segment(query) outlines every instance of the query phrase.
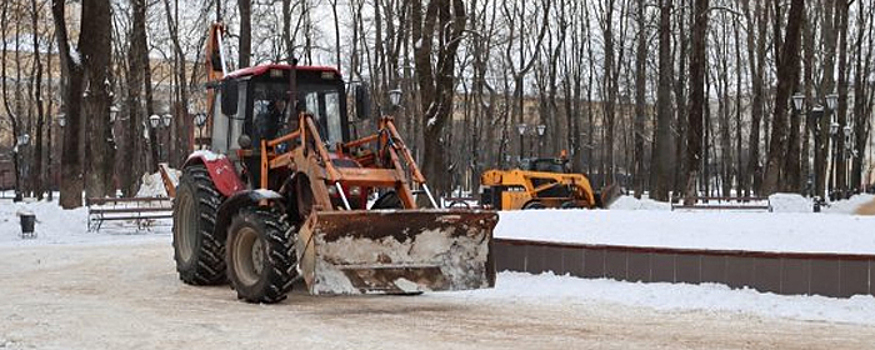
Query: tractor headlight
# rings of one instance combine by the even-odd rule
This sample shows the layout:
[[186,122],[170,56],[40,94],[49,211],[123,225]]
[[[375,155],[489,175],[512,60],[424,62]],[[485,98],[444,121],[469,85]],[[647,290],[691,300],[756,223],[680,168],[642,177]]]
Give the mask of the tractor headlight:
[[335,186],[328,186],[328,188],[327,189],[330,196],[334,196],[337,195],[337,190]]
[[357,197],[361,195],[361,187],[357,186],[354,186],[350,188],[350,196],[354,196]]

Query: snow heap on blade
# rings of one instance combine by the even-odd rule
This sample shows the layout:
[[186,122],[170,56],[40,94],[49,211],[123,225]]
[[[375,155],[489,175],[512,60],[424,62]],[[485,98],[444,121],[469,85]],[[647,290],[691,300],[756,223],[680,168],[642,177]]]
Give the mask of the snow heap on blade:
[[462,290],[494,287],[495,273],[490,251],[491,235],[499,217],[493,212],[431,210],[391,210],[378,212],[370,211],[326,212],[311,215],[299,232],[296,244],[301,271],[311,293],[315,294],[416,293],[426,291]]

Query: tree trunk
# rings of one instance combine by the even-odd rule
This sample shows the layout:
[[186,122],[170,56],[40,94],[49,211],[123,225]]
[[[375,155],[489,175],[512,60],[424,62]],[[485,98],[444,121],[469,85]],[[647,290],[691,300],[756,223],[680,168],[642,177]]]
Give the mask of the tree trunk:
[[88,170],[86,174],[86,193],[88,197],[105,197],[109,192],[107,186],[107,163],[110,158],[108,154],[112,149],[112,134],[110,129],[109,108],[111,100],[109,88],[111,49],[111,16],[109,0],[85,0],[82,7],[83,17],[90,19],[82,22],[80,41],[79,46],[84,58],[85,71],[87,83],[84,114],[87,118],[86,156],[88,161]]
[[646,8],[644,0],[638,0],[637,5],[637,17],[638,33],[637,37],[638,41],[636,51],[636,73],[635,83],[636,93],[635,97],[634,150],[635,169],[634,173],[635,181],[635,197],[640,199],[641,195],[644,190],[645,179],[644,158],[644,137],[646,86],[646,60],[647,54],[646,47],[647,43],[646,41],[647,33],[645,25]]
[[657,98],[657,110],[655,140],[655,147],[652,151],[651,160],[651,170],[652,174],[651,179],[651,198],[662,201],[667,201],[671,182],[671,165],[669,161],[672,157],[671,153],[672,129],[671,91],[672,87],[673,64],[671,55],[671,13],[673,5],[671,0],[660,0],[659,40],[659,63]]
[[[793,156],[790,152],[790,143],[797,141],[792,136],[788,137],[787,116],[787,108],[793,87],[799,79],[799,56],[801,25],[804,18],[804,0],[793,0],[788,15],[787,26],[777,65],[777,76],[778,82],[774,106],[771,142],[769,146],[766,173],[763,189],[763,194],[771,194],[780,190],[779,183],[783,160]],[[787,163],[798,166],[798,162],[791,161]],[[794,181],[794,179],[787,177],[784,181]],[[794,124],[798,129],[798,123],[792,123],[791,128]],[[790,168],[783,171],[791,172]]]
[[849,126],[847,118],[848,104],[848,18],[849,3],[848,0],[837,0],[835,3],[836,8],[838,43],[838,74],[837,91],[838,95],[837,116],[839,127],[837,135],[835,173],[836,179],[836,186],[839,196],[844,196],[848,189],[847,168],[848,150],[847,146],[850,140],[844,135],[845,128]]
[[252,5],[251,0],[238,0],[238,8],[240,15],[239,55],[238,68],[250,67],[251,47],[251,11]]
[[[43,129],[45,112],[44,109],[42,91],[42,77],[43,69],[40,52],[41,50],[39,40],[38,30],[32,30],[34,62],[34,69],[37,75],[33,81],[34,86],[32,98],[36,102],[37,120],[37,129],[34,160],[35,160],[34,175],[34,189],[39,200],[42,200],[44,191],[43,184],[44,175],[43,170]],[[33,28],[38,28],[39,10],[36,0],[31,0],[32,20],[32,24]]]
[[[145,22],[146,10],[146,0],[132,0],[132,21],[131,42],[128,55],[128,87],[127,106],[129,118],[127,122],[127,136],[124,141],[123,149],[132,161],[139,154],[137,144],[142,144],[141,123],[147,119],[143,118],[142,99],[142,93],[145,83],[144,79],[147,53],[147,42]],[[122,185],[125,196],[132,197],[137,193],[139,176],[134,165],[135,161],[123,162],[122,179]]]
[[708,22],[708,0],[695,0],[695,5],[692,12],[692,29],[690,63],[690,103],[687,139],[687,167],[685,197],[685,204],[692,205],[696,190],[695,182],[698,175],[702,158],[702,141],[703,123],[706,101],[704,76],[706,63],[706,50],[705,45]]
[[67,33],[65,15],[65,2],[61,0],[52,0],[52,10],[61,60],[66,72],[66,86],[63,98],[66,115],[66,124],[64,131],[63,148],[61,162],[62,169],[61,174],[60,197],[59,202],[63,209],[72,209],[82,206],[82,196],[83,186],[81,158],[79,144],[80,126],[82,121],[81,108],[83,88],[84,72],[78,51],[74,48],[70,47]]
[[[422,97],[421,106],[424,112],[423,122],[424,149],[422,162],[425,175],[439,193],[447,191],[450,184],[447,168],[444,128],[452,114],[454,90],[454,77],[456,55],[466,23],[465,18],[465,8],[462,0],[430,0],[423,15],[419,2],[413,2],[412,8],[413,32],[412,38],[420,45],[415,45],[414,57],[419,89]],[[438,47],[434,47],[435,35],[438,35]],[[436,72],[432,68],[432,59],[435,63]]]

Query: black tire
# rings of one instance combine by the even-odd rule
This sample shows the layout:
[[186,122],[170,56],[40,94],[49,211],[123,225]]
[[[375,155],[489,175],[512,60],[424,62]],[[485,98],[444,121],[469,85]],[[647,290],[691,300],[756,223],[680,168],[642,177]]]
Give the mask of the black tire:
[[380,196],[372,205],[370,209],[372,210],[383,209],[403,209],[403,205],[399,197],[395,191],[387,191]]
[[541,203],[542,202],[537,201],[533,201],[526,203],[522,208],[522,210],[538,210],[547,208]]
[[234,217],[228,231],[226,261],[228,268],[228,278],[239,299],[254,303],[275,303],[285,299],[297,275],[296,264],[296,254],[292,237],[293,232],[278,213],[265,208],[243,208]]
[[226,283],[224,258],[225,252],[225,232],[214,232],[217,210],[225,198],[220,194],[213,183],[205,166],[199,164],[186,167],[180,180],[173,208],[173,238],[174,256],[179,277],[183,282],[193,285],[214,285]]
[[561,209],[576,209],[580,207],[573,201],[565,201],[567,202],[563,202],[560,206]]

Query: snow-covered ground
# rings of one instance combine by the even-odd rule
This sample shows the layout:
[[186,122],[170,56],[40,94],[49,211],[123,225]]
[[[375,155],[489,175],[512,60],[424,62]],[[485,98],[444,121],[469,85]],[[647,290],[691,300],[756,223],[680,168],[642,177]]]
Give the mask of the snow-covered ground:
[[875,254],[875,216],[837,215],[805,213],[782,213],[723,211],[699,211],[695,212],[640,210],[542,210],[538,211],[516,211],[502,212],[495,233],[496,238],[524,239],[554,242],[661,247],[765,251],[854,253]]
[[[612,210],[555,210],[502,212],[495,236],[501,238],[517,238],[569,242],[698,248],[834,252],[875,254],[875,217],[848,215],[853,209],[851,204],[834,204],[831,213],[790,212],[756,213],[725,211],[689,212],[669,211],[663,203],[622,198]],[[496,289],[465,292],[428,294],[426,298],[446,298],[474,303],[531,305],[550,304],[557,307],[566,304],[606,303],[671,312],[704,312],[720,314],[746,314],[764,317],[875,325],[875,297],[859,295],[849,299],[836,299],[817,296],[782,296],[748,290],[731,290],[727,287],[713,284],[693,285],[657,283],[648,284],[584,279],[546,274],[535,276],[518,273],[499,273]],[[33,246],[45,246],[48,255],[63,255],[68,246],[155,246],[161,251],[158,265],[172,275],[169,226],[157,226],[151,231],[136,231],[135,226],[119,227],[110,224],[98,233],[86,232],[86,212],[84,208],[68,211],[60,210],[55,202],[0,204],[0,256],[7,256],[19,249],[29,249]],[[17,213],[23,210],[33,211],[37,217],[37,239],[20,239]]]
[[[58,205],[57,201],[53,202],[36,202],[0,203],[0,249],[9,249],[3,247],[69,244],[120,244],[169,239],[170,222],[166,220],[157,220],[149,230],[140,231],[136,229],[137,225],[129,222],[105,222],[99,233],[87,232],[87,209],[83,207],[72,210],[62,210]],[[21,227],[18,215],[24,212],[32,212],[36,217],[36,238],[28,239],[20,238]]]
[[571,304],[592,301],[606,302],[629,306],[650,308],[665,311],[693,311],[724,312],[750,314],[767,317],[777,317],[811,321],[823,321],[875,325],[875,297],[859,295],[846,299],[841,299],[818,296],[790,296],[759,292],[751,289],[733,290],[724,285],[708,283],[698,285],[663,283],[637,283],[623,282],[607,279],[586,279],[555,275],[549,272],[539,275],[514,272],[502,272],[497,277],[495,289],[431,294],[434,298],[465,298],[469,300],[496,301],[527,304]]

